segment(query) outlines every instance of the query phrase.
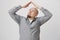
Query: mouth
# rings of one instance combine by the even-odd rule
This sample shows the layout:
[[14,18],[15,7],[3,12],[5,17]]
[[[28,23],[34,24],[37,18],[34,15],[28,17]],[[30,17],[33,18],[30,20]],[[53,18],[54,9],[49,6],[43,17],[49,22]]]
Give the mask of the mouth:
[[29,15],[26,16],[29,18],[31,18],[31,16]]

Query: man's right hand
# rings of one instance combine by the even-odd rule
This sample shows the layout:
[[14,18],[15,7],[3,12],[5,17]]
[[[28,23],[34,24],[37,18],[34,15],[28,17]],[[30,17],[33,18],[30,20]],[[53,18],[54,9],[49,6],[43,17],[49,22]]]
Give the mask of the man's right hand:
[[22,8],[24,8],[28,7],[31,3],[31,1],[25,5],[22,6]]

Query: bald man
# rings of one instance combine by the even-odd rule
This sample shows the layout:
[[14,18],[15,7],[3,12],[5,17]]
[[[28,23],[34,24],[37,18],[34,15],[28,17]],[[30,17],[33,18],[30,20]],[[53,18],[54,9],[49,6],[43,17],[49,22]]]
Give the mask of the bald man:
[[[39,38],[40,32],[40,26],[49,20],[52,16],[52,14],[46,9],[42,7],[41,8],[35,4],[31,2],[27,3],[26,5],[22,6],[21,5],[14,7],[9,10],[9,15],[10,15],[12,19],[14,19],[19,26],[19,32],[20,36],[19,40],[40,40],[40,36]],[[22,15],[17,15],[16,13],[19,9],[28,7],[31,3],[36,7],[32,7],[34,8],[29,9],[29,11],[27,15],[27,17],[21,16]],[[41,10],[44,14],[45,15],[41,17],[37,17],[38,13],[38,10],[37,9]],[[20,12],[20,14],[21,14],[21,13]]]

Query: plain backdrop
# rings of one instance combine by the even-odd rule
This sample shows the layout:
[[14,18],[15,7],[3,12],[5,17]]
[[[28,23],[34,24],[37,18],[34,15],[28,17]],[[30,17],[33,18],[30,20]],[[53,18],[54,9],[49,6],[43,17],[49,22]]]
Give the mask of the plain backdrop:
[[[19,27],[17,23],[12,19],[8,13],[8,11],[9,9],[15,7],[13,6],[23,5],[27,3],[28,2],[30,1],[28,0],[0,0],[0,40],[19,40]],[[35,2],[41,6],[41,5],[45,8],[49,10],[53,15],[51,19],[40,27],[40,39],[43,40],[60,40],[60,0],[32,0]],[[26,16],[28,12],[29,8],[31,8],[31,4],[28,8],[23,9],[23,8],[16,13],[20,15],[27,17]],[[37,16],[41,16],[42,15],[43,17],[43,13],[39,10],[39,15]]]

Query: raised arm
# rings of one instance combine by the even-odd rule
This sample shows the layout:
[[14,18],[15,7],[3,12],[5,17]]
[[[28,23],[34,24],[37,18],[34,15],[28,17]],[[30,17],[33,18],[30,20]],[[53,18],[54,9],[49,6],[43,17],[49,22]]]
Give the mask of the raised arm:
[[15,20],[17,24],[18,23],[19,24],[21,19],[24,17],[16,14],[16,13],[19,9],[28,7],[31,2],[27,3],[27,4],[23,6],[19,5],[12,8],[8,10],[9,14],[11,17],[11,18]]
[[38,19],[41,24],[41,25],[48,21],[52,16],[52,13],[50,12],[46,9],[37,5],[33,3],[33,4],[36,8],[41,10],[44,14],[44,16],[40,17],[38,17]]
[[19,24],[20,23],[19,19],[20,20],[22,16],[17,15],[16,12],[23,7],[19,6],[21,5],[17,6],[16,6],[8,10],[9,14],[11,17],[11,18],[15,20],[17,24],[18,23]]
[[40,10],[44,13],[44,16],[40,17],[38,17],[38,18],[41,23],[42,24],[43,24],[49,20],[52,16],[52,13],[50,12],[46,9],[42,7]]

